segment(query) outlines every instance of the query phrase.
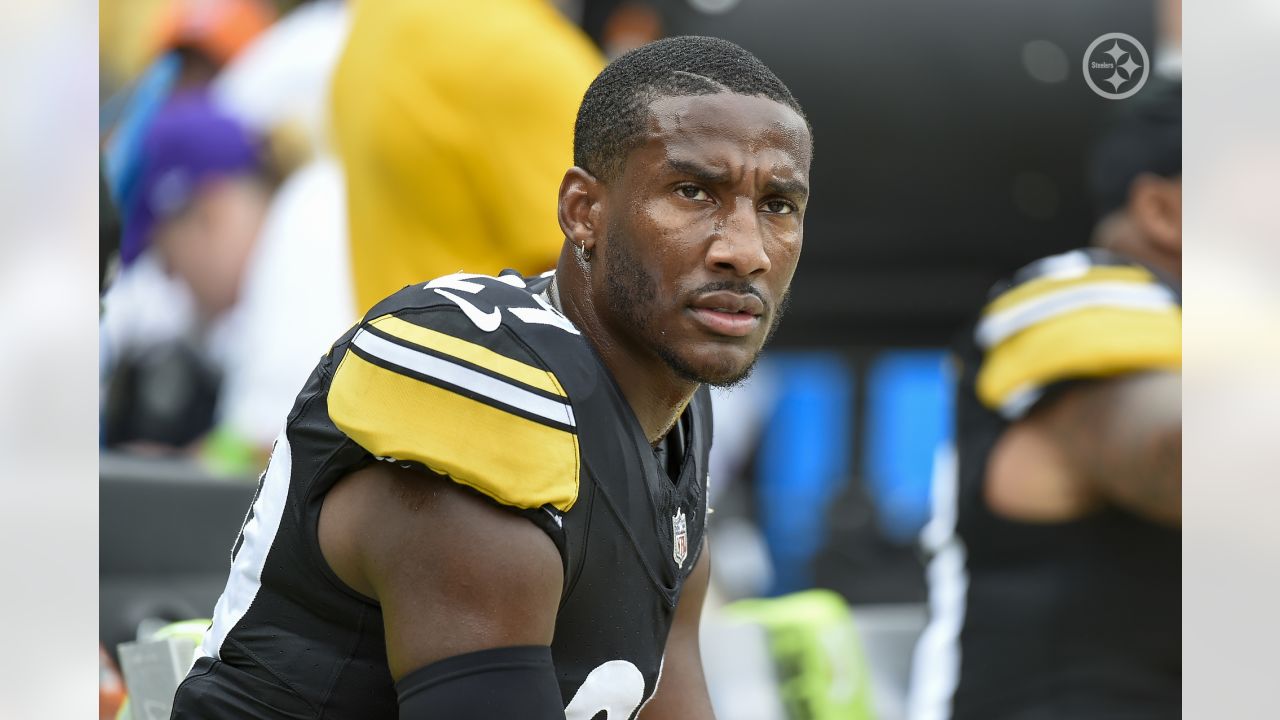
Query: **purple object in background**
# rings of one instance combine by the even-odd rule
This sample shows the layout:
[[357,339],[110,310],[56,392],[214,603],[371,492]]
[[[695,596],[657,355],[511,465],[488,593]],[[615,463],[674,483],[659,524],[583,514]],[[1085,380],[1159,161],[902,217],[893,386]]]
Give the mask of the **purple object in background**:
[[137,190],[126,212],[121,247],[121,262],[127,265],[137,258],[150,243],[155,224],[185,208],[202,184],[213,179],[256,171],[259,164],[259,152],[255,140],[242,125],[217,109],[204,92],[189,92],[175,96],[159,110],[147,129],[143,140],[141,166]]

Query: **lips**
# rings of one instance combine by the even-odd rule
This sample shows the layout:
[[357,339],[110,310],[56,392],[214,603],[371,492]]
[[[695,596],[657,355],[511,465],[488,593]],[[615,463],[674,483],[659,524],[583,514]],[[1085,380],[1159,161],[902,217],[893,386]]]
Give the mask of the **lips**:
[[704,309],[727,313],[743,313],[758,317],[763,314],[764,304],[757,296],[748,293],[744,294],[722,291],[706,293],[697,297],[691,305],[696,309]]
[[722,291],[703,294],[697,297],[691,305],[691,312],[697,322],[712,333],[732,337],[741,337],[751,334],[758,326],[764,310],[764,303],[753,294],[742,294]]

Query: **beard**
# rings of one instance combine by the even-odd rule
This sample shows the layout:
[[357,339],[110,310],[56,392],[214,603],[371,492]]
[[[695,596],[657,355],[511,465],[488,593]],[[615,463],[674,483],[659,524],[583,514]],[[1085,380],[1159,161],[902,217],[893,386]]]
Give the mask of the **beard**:
[[[610,311],[630,328],[635,339],[652,351],[680,378],[694,382],[724,388],[732,388],[743,384],[753,372],[760,353],[759,348],[745,366],[731,365],[726,361],[705,366],[697,364],[682,355],[668,340],[664,331],[653,328],[653,319],[657,310],[658,282],[632,251],[630,240],[617,227],[610,227],[604,254],[606,263],[604,278],[606,296]],[[724,291],[755,295],[765,302],[766,313],[771,306],[748,281],[717,281],[700,287],[695,294]],[[764,345],[777,329],[790,298],[789,290],[773,311]]]

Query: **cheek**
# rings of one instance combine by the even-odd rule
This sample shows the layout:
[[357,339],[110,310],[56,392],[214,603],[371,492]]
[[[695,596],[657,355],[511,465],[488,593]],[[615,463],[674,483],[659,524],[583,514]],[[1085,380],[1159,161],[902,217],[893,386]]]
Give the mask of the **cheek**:
[[204,244],[195,223],[185,219],[177,219],[169,222],[157,235],[155,239],[156,248],[164,259],[169,269],[175,274],[186,278],[196,273],[202,266],[201,248]]
[[771,267],[770,275],[783,287],[789,284],[798,264],[803,243],[802,238],[802,229],[788,229],[774,235],[766,251],[770,259]]
[[[635,221],[628,236],[633,243],[634,253],[661,288],[677,288],[683,285],[682,280],[702,265],[700,253],[704,239],[710,236],[709,219],[703,215],[691,212],[672,202],[656,201],[645,206]],[[665,293],[661,299],[670,301],[672,293]]]

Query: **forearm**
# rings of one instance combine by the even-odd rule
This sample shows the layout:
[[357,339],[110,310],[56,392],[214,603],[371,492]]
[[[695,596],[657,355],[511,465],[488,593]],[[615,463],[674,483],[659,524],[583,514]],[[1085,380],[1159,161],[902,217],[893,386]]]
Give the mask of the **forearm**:
[[699,655],[696,650],[689,654],[669,654],[664,663],[661,681],[663,687],[644,708],[638,720],[714,720],[714,715]]
[[704,674],[699,643],[700,621],[710,577],[710,547],[704,546],[701,557],[685,583],[666,646],[661,677],[655,695],[640,714],[640,720],[714,720],[714,715]]

